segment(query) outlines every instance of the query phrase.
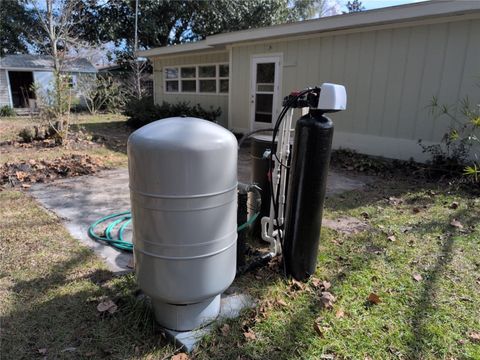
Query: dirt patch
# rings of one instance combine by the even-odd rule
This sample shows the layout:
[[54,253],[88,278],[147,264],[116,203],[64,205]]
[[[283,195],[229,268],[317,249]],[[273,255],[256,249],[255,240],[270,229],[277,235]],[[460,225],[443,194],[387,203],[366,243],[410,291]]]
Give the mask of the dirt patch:
[[368,230],[371,228],[369,224],[356,218],[347,216],[343,216],[333,220],[331,219],[323,219],[322,225],[328,228],[347,234],[355,234],[364,231]]
[[67,155],[51,160],[33,160],[14,162],[8,162],[0,167],[0,186],[4,187],[7,186],[21,186],[24,188],[29,188],[31,183],[46,182],[61,178],[92,174],[98,171],[106,168],[101,161],[88,155]]

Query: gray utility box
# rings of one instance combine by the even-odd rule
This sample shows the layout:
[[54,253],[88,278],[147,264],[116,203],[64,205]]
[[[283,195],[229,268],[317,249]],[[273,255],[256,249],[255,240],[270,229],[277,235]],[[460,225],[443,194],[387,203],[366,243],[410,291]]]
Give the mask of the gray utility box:
[[141,128],[133,133],[128,140],[128,150],[131,204],[132,208],[135,269],[139,286],[151,298],[157,321],[164,327],[179,331],[185,331],[200,327],[216,318],[220,309],[220,295],[234,280],[236,268],[237,214],[237,141],[231,132],[211,122],[195,118],[177,117],[156,121]]

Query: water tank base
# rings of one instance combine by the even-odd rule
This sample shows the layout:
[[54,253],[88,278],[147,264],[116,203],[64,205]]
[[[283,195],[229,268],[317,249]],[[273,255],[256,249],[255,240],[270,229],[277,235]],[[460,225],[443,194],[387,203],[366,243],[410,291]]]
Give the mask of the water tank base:
[[220,312],[220,305],[221,295],[217,295],[202,302],[194,304],[180,305],[169,304],[158,301],[152,299],[152,303],[155,314],[155,317],[158,323],[165,328],[177,331],[189,331],[207,325],[216,319]]

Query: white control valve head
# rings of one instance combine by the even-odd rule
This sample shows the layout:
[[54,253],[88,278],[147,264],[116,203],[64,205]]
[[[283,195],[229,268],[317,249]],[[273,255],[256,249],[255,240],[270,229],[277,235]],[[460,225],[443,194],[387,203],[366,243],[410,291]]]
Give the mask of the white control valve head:
[[317,109],[321,110],[326,113],[341,111],[346,109],[347,97],[345,87],[342,85],[330,83],[323,83],[320,87],[320,92],[318,102]]

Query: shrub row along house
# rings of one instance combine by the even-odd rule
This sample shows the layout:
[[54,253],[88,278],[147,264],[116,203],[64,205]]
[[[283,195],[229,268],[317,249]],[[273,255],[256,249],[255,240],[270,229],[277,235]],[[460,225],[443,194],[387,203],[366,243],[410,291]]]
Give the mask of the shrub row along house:
[[[7,55],[0,59],[0,107],[7,106],[14,108],[17,112],[28,111],[36,108],[41,97],[46,95],[53,86],[53,82],[54,62],[52,56],[42,55]],[[77,91],[77,85],[78,81],[85,81],[90,78],[97,72],[96,68],[85,58],[77,58],[69,60],[62,61],[61,73],[67,76],[71,88],[78,101],[81,102],[82,98]]]
[[477,85],[480,69],[480,1],[432,1],[281,25],[209,36],[202,41],[141,51],[137,54],[151,59],[154,69],[154,98],[156,103],[188,101],[206,108],[213,106],[222,108],[220,123],[231,130],[242,132],[270,126],[281,109],[282,98],[292,91],[327,82],[345,84],[349,96],[347,110],[335,116],[336,131],[333,146],[350,148],[366,154],[386,156],[391,158],[424,160],[426,156],[417,142],[421,138],[425,144],[439,142],[448,127],[448,122],[429,117],[428,106],[434,95],[443,103],[452,104],[468,94],[472,100],[479,101],[480,89]]

